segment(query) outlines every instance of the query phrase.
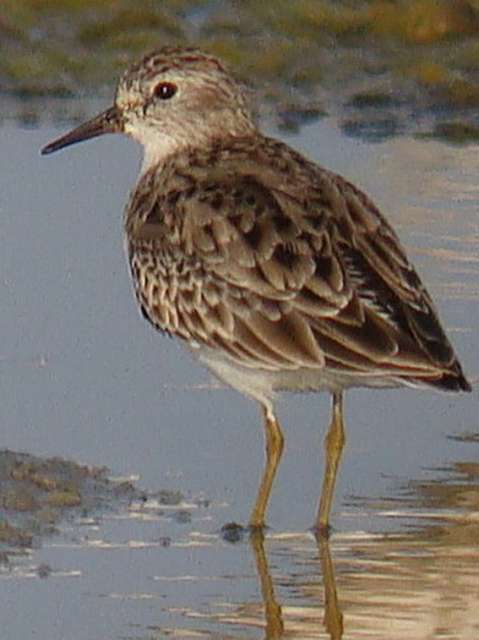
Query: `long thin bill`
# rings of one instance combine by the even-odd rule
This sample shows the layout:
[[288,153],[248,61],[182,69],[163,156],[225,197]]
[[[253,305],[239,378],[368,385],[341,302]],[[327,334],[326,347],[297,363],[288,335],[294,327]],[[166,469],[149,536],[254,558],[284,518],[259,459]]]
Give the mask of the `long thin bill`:
[[90,120],[82,124],[68,133],[45,146],[41,151],[41,155],[46,155],[57,151],[66,147],[104,134],[121,132],[124,129],[120,112],[115,105]]

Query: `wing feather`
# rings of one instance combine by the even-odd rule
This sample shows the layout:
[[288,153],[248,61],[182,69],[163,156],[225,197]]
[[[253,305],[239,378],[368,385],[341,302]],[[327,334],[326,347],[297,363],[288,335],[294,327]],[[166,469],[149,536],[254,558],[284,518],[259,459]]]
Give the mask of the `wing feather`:
[[[180,170],[174,165],[162,173],[163,184],[154,184],[156,198],[149,202],[134,193],[125,219],[131,262],[143,255],[142,274],[132,268],[139,299],[149,317],[160,328],[225,351],[244,364],[267,369],[329,368],[356,374],[439,379],[444,373],[459,380],[458,385],[467,385],[452,348],[441,327],[431,300],[392,229],[368,197],[342,178],[316,166],[278,142],[265,138],[261,149],[244,143],[208,156],[190,155]],[[163,296],[161,304],[145,285],[144,270],[167,282],[170,309]],[[141,198],[141,221],[133,218],[136,197]],[[145,190],[155,177],[146,175]]]

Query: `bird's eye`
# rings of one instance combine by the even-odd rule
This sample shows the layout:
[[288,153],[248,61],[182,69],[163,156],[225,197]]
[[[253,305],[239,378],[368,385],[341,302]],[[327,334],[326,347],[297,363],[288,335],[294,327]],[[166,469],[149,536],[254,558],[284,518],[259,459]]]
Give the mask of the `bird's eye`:
[[177,87],[174,83],[168,82],[159,82],[155,87],[153,92],[154,96],[162,100],[167,100],[171,98],[175,95],[177,91]]

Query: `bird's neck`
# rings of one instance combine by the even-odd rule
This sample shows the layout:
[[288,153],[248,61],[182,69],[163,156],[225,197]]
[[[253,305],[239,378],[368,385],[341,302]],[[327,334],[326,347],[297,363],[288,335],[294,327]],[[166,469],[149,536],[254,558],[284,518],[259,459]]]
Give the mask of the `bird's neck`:
[[188,152],[207,149],[217,143],[218,139],[225,140],[245,137],[254,133],[255,129],[254,125],[247,119],[237,119],[231,122],[226,119],[224,123],[224,127],[218,128],[218,123],[210,127],[174,127],[173,132],[168,128],[156,129],[152,127],[137,128],[130,134],[143,146],[143,160],[140,174],[143,175],[153,167],[157,167],[163,165],[170,160],[173,156]]
[[143,152],[143,157],[140,174],[142,176],[153,167],[164,164],[170,157],[182,151],[188,145],[179,143],[178,140],[163,134],[160,136],[153,136],[142,140]]

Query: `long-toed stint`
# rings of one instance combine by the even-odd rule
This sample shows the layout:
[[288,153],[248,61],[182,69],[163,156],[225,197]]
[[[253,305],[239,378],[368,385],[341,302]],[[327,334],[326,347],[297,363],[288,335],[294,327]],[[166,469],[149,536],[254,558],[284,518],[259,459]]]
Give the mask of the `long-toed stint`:
[[261,404],[266,438],[266,464],[250,520],[251,527],[263,527],[270,492],[283,450],[283,435],[274,411],[275,394],[280,391],[329,391],[332,396],[332,421],[326,437],[326,461],[323,487],[316,520],[317,530],[327,532],[337,470],[345,441],[342,396],[348,387],[431,387],[452,391],[471,391],[459,362],[441,326],[432,301],[389,223],[365,194],[342,177],[311,162],[285,144],[262,134],[255,124],[243,90],[217,58],[195,49],[165,47],[144,57],[121,77],[113,106],[45,147],[41,153],[48,154],[75,143],[107,133],[124,133],[143,145],[144,155],[140,178],[126,208],[124,226],[135,293],[143,315],[160,331],[179,337],[218,378]]

